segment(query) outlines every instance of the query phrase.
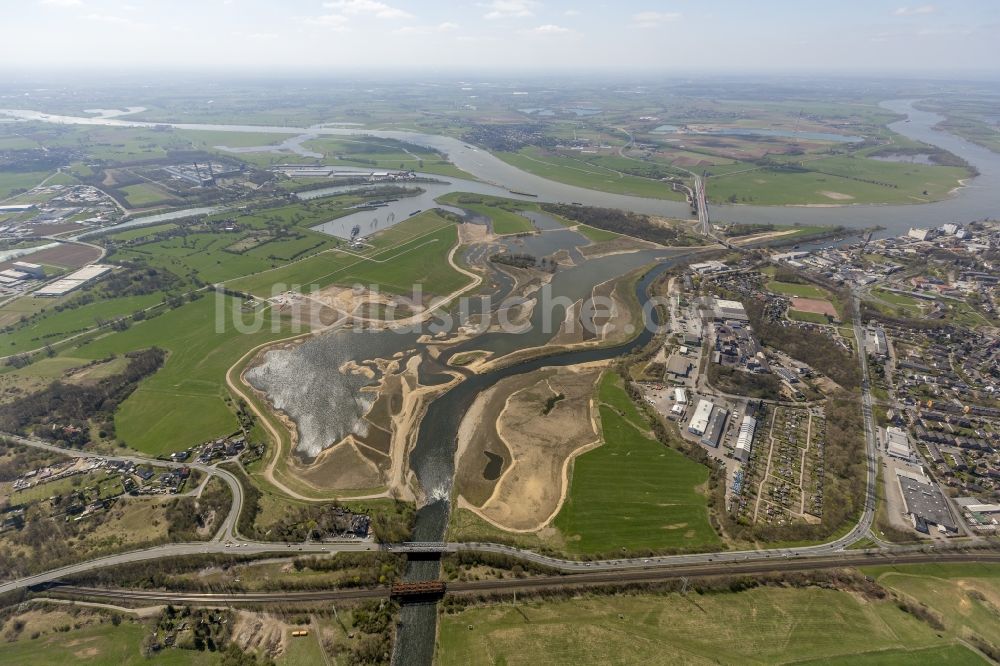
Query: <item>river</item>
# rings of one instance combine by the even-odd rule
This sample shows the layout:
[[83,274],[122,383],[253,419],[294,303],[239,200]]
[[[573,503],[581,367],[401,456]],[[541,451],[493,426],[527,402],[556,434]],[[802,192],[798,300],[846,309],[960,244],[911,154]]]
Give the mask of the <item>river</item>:
[[[642,326],[639,335],[628,343],[601,349],[585,349],[522,362],[486,373],[472,376],[432,402],[421,422],[416,443],[408,462],[430,498],[418,511],[412,540],[426,542],[438,542],[444,539],[448,521],[458,430],[462,419],[478,395],[504,378],[537,370],[547,366],[565,366],[617,357],[648,342],[653,335],[652,326]],[[437,609],[435,604],[417,603],[403,606],[392,664],[404,665],[432,663],[435,648]],[[408,581],[435,579],[440,575],[438,560],[419,559],[409,562],[404,578]],[[636,283],[636,293],[641,304],[648,300],[649,287],[656,278],[676,263],[680,257],[660,263]]]
[[[950,199],[930,204],[775,207],[728,205],[712,207],[712,218],[721,222],[833,225],[863,228],[881,225],[889,235],[903,234],[911,226],[938,226],[946,222],[966,222],[996,215],[997,203],[995,194],[1000,186],[1000,155],[954,135],[933,129],[943,116],[914,108],[914,100],[890,100],[879,104],[884,108],[908,117],[909,122],[902,120],[891,124],[890,128],[908,138],[923,141],[950,151],[977,167],[981,174]],[[350,136],[363,135],[401,140],[441,151],[458,167],[479,179],[503,189],[508,197],[522,198],[508,190],[536,194],[539,201],[580,203],[688,219],[690,212],[686,203],[594,191],[556,182],[528,173],[508,164],[486,151],[464,143],[456,138],[408,131],[316,126],[305,128],[282,126],[224,125],[189,123],[150,123],[119,118],[62,116],[30,110],[0,109],[0,113],[14,118],[63,124],[97,125],[152,128],[165,125],[179,129],[190,130]]]
[[[958,137],[933,129],[943,117],[913,108],[913,100],[894,100],[881,103],[882,107],[909,117],[889,126],[902,135],[949,150],[979,169],[980,175],[950,199],[932,204],[906,205],[861,205],[814,207],[712,206],[712,218],[717,221],[863,227],[883,226],[887,235],[899,235],[912,226],[938,226],[945,222],[965,222],[997,215],[996,191],[1000,191],[1000,155]],[[452,138],[414,132],[320,127],[303,128],[171,123],[172,128],[191,130],[277,133],[295,135],[365,135],[396,139],[437,149],[446,154],[456,166],[488,184],[442,177],[443,185],[429,185],[427,194],[405,200],[395,208],[360,212],[321,229],[339,236],[350,218],[367,221],[372,228],[389,223],[389,211],[399,220],[405,219],[412,210],[429,207],[437,194],[460,189],[524,198],[508,190],[536,194],[539,201],[572,202],[682,218],[690,216],[686,203],[598,192],[551,181],[519,170],[485,151]],[[413,540],[438,542],[444,538],[448,519],[458,425],[477,395],[501,379],[549,365],[568,365],[617,356],[648,341],[651,333],[645,326],[634,341],[614,347],[575,351],[522,363],[471,377],[430,404],[409,459],[410,466],[429,499],[418,511]],[[404,606],[393,661],[397,664],[431,664],[434,655],[437,606],[416,604]],[[20,110],[0,111],[20,119],[69,124],[151,127],[161,125],[113,118],[80,118]],[[542,333],[536,325],[525,335],[495,334],[480,337],[469,347],[493,349],[501,353],[535,345]],[[587,261],[584,265],[591,283],[598,272],[608,271],[610,276],[626,273],[635,262],[663,257],[637,256],[627,261]],[[436,578],[440,573],[438,560],[412,560],[404,576],[409,580]],[[639,298],[644,303],[651,281],[679,259],[675,256],[659,264],[636,285]],[[573,291],[572,279],[558,276],[566,291]],[[386,222],[374,224],[381,215]]]

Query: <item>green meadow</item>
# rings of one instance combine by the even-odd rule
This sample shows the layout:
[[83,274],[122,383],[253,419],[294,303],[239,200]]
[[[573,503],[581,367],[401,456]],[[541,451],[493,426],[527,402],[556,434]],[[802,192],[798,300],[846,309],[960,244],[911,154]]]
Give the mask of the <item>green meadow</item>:
[[605,192],[646,197],[676,200],[683,200],[684,196],[673,191],[669,185],[656,180],[621,173],[615,170],[568,157],[548,153],[536,148],[525,148],[518,152],[496,152],[497,157],[514,166],[530,173],[562,183]]
[[[267,341],[289,336],[291,332],[287,324],[279,321],[273,327],[269,312],[262,313],[263,331],[242,334],[232,323],[232,312],[239,312],[239,300],[211,293],[193,302],[149,320],[134,323],[128,330],[104,335],[65,353],[73,357],[96,359],[155,346],[168,350],[168,359],[160,370],[140,383],[138,387],[121,405],[116,415],[117,436],[132,448],[151,455],[162,455],[232,432],[237,426],[225,381],[225,373],[245,352]],[[222,330],[216,329],[217,300],[226,317]],[[254,315],[248,313],[244,318],[249,325]]]
[[565,538],[567,551],[586,554],[615,553],[624,548],[629,550],[688,549],[720,545],[720,540],[709,523],[706,497],[696,489],[708,480],[709,469],[664,446],[637,429],[636,424],[645,422],[621,387],[604,378],[600,388],[600,414],[604,444],[579,456],[574,462],[570,487],[566,502],[554,522]]
[[927,624],[897,608],[891,600],[869,600],[849,592],[828,589],[763,587],[735,593],[641,594],[608,596],[584,595],[565,600],[535,601],[478,606],[441,615],[435,663],[443,665],[538,664],[570,665],[587,663],[614,664],[831,664],[983,664],[982,658],[952,636],[939,636]]

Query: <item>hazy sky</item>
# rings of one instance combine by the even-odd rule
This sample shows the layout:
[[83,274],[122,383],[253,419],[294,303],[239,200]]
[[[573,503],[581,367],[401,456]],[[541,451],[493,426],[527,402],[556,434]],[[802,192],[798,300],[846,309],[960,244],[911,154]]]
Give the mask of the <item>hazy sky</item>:
[[360,68],[509,69],[657,69],[680,73],[703,70],[747,71],[777,70],[867,71],[873,73],[949,74],[1000,69],[1000,0],[943,0],[934,4],[910,4],[881,0],[695,0],[591,2],[492,0],[482,2],[375,0],[2,0],[3,37],[0,41],[0,68],[28,69],[34,66],[79,68],[91,65],[213,69],[237,67],[318,70],[332,73]]

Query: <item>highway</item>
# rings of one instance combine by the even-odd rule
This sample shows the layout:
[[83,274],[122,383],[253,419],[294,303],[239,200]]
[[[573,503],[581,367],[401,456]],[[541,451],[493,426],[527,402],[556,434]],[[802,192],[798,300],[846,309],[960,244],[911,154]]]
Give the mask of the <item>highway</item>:
[[712,232],[708,209],[705,185],[703,177],[691,171],[694,179],[695,202],[699,219],[700,232],[706,236],[711,236]]

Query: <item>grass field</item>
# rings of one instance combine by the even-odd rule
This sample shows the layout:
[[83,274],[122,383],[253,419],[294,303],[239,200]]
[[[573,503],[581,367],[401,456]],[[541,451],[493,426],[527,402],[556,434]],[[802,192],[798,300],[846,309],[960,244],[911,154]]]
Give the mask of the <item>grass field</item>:
[[790,296],[821,299],[828,298],[829,294],[820,288],[810,284],[803,284],[783,282],[774,280],[769,280],[766,284],[766,288],[770,291],[774,293]]
[[27,325],[3,334],[3,341],[0,345],[0,355],[12,354],[43,347],[47,344],[95,326],[98,319],[108,320],[127,315],[156,304],[162,300],[162,294],[147,294],[147,295],[108,299],[101,299],[79,307],[57,311],[51,306],[53,302],[27,297],[18,300],[27,300],[40,301],[49,307],[38,319]]
[[29,190],[41,183],[51,172],[0,172],[0,198],[6,198],[21,190]]
[[402,222],[377,235],[372,241],[374,248],[359,254],[335,251],[327,252],[229,283],[230,287],[264,296],[270,296],[275,285],[315,285],[322,287],[332,284],[352,285],[358,283],[365,285],[377,284],[383,291],[407,295],[411,294],[414,283],[422,284],[425,292],[442,295],[450,293],[468,282],[468,278],[455,270],[447,263],[447,256],[457,241],[457,230],[454,224],[442,218],[431,210]]
[[441,616],[436,664],[574,665],[579,664],[747,664],[751,663],[982,664],[981,657],[949,637],[938,637],[928,625],[898,609],[891,601],[867,601],[847,592],[814,588],[758,588],[740,593],[595,596],[577,597],[571,600],[479,607]]
[[310,150],[323,153],[325,164],[361,167],[369,167],[375,169],[399,169],[472,180],[477,180],[474,176],[456,167],[441,154],[412,147],[409,153],[402,149],[402,145],[371,137],[360,137],[352,139],[324,137],[305,142],[304,147]]
[[176,198],[169,193],[151,184],[145,183],[132,185],[121,188],[121,191],[125,194],[128,204],[133,207],[142,207],[174,201]]
[[246,351],[269,340],[289,336],[288,326],[280,326],[277,332],[272,332],[269,318],[265,316],[265,324],[260,332],[244,334],[238,332],[228,318],[236,300],[226,296],[222,301],[227,316],[225,330],[221,332],[216,329],[216,295],[209,295],[153,319],[136,323],[127,331],[105,335],[67,354],[76,357],[100,358],[133,350],[157,346],[170,352],[165,365],[151,377],[145,380],[120,406],[116,416],[117,434],[128,446],[151,455],[173,452],[208,439],[230,433],[238,426],[228,402],[229,395],[225,385],[225,373]]
[[593,242],[596,243],[615,239],[619,237],[617,233],[597,228],[582,224],[575,225],[578,232]]
[[622,389],[605,379],[600,387],[600,397],[611,402],[599,406],[605,444],[578,457],[574,463],[568,497],[554,524],[565,535],[567,551],[578,553],[613,553],[623,547],[631,550],[685,548],[698,548],[721,543],[709,523],[706,498],[695,489],[708,480],[708,469],[651,439],[633,425],[644,421]]
[[946,633],[959,637],[978,636],[1000,647],[1000,623],[997,618],[1000,607],[1000,567],[994,565],[972,564],[927,564],[923,565],[886,566],[865,568],[863,572],[874,577],[880,584],[928,607],[944,622]]
[[[437,198],[439,202],[468,210],[476,214],[490,219],[494,233],[501,235],[534,231],[535,227],[530,220],[514,211],[516,210],[539,210],[537,204],[521,202],[482,195],[473,195],[462,193],[450,193],[442,197]],[[482,203],[474,203],[472,199],[478,199]]]
[[595,190],[613,193],[674,200],[683,200],[683,196],[673,191],[669,185],[659,181],[630,175],[624,175],[614,170],[559,155],[546,154],[536,148],[526,148],[518,152],[497,152],[496,156],[508,163],[527,172],[562,183]]
[[221,656],[215,653],[173,649],[168,649],[148,659],[141,654],[141,643],[147,629],[141,624],[124,622],[117,627],[110,624],[102,624],[64,632],[51,633],[35,640],[24,637],[19,640],[0,644],[0,664],[31,664],[35,666],[63,666],[70,663],[94,666],[125,666],[151,664],[159,666],[217,664]]
[[113,235],[114,239],[120,241],[127,241],[142,238],[177,228],[178,225],[174,223],[163,223],[126,230]]
[[645,432],[649,430],[649,425],[646,418],[641,414],[635,404],[624,390],[621,377],[616,372],[605,372],[601,377],[598,389],[598,400],[610,406],[632,424],[638,430]]
[[909,317],[921,317],[924,313],[926,309],[930,307],[930,302],[921,300],[910,296],[889,291],[880,287],[875,287],[871,292],[880,302],[876,304],[879,308],[892,314],[902,314]]
[[959,180],[969,176],[965,168],[890,162],[867,159],[860,155],[831,157],[804,162],[807,172],[793,172],[750,168],[736,173],[712,176],[708,181],[707,192],[712,203],[741,203],[764,205],[846,204],[863,203],[923,203],[946,198],[952,189],[959,186]]

